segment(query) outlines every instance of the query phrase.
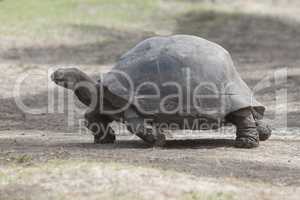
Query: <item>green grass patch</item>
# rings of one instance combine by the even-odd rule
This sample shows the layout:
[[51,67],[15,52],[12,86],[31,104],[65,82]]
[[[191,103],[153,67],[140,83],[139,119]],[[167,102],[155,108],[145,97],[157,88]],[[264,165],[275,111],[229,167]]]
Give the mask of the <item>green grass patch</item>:
[[16,1],[4,0],[0,2],[0,35],[24,37],[41,38],[57,38],[70,37],[71,27],[75,25],[90,26],[101,28],[102,27],[124,30],[142,30],[158,32],[163,31],[172,32],[172,28],[176,25],[176,18],[186,12],[194,11],[199,12],[210,10],[223,10],[221,6],[215,6],[205,3],[193,3],[185,1],[142,0],[20,0]]
[[62,33],[68,25],[93,25],[122,28],[139,27],[147,24],[152,16],[158,9],[158,0],[74,0],[21,0],[15,1],[5,0],[0,2],[0,35],[33,36],[49,36]]

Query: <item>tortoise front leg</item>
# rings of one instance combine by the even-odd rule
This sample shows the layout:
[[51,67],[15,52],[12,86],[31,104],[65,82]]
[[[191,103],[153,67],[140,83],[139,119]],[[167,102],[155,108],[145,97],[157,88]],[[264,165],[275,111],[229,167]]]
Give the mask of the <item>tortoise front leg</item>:
[[130,132],[136,135],[148,144],[159,147],[163,147],[165,145],[166,141],[165,135],[160,132],[162,131],[159,130],[154,126],[147,124],[145,119],[141,117],[136,113],[134,109],[130,108],[129,110],[125,112],[127,123],[126,121],[127,128]]
[[160,132],[156,127],[145,124],[143,118],[139,119],[129,119],[127,122],[127,127],[130,132],[136,135],[144,141],[149,144],[153,146],[162,147],[165,145],[166,141],[165,135]]
[[[131,124],[131,126],[127,126],[128,130],[140,138],[148,144],[152,146],[158,147],[162,147],[165,146],[166,142],[166,136],[159,131],[156,127],[144,125],[141,121],[141,123],[134,124],[136,125]],[[134,126],[133,128],[131,127]],[[135,128],[138,127],[137,129]]]
[[114,143],[116,139],[115,135],[113,130],[109,125],[112,121],[108,116],[99,114],[100,113],[95,112],[85,113],[86,125],[86,127],[93,132],[94,138],[94,143],[97,144],[107,144]]

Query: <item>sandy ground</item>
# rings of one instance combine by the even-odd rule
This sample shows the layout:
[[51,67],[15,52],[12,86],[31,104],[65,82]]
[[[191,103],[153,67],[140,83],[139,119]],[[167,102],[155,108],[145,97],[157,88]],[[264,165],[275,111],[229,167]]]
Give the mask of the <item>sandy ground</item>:
[[[21,91],[17,95],[31,108],[39,108],[49,105],[48,92],[57,89],[47,81],[47,73],[50,68],[59,66],[76,65],[94,77],[100,72],[108,71],[116,58],[139,41],[157,33],[147,32],[122,32],[100,27],[73,27],[74,33],[80,29],[79,34],[86,34],[90,37],[103,36],[111,38],[108,42],[91,44],[69,44],[49,41],[29,41],[8,37],[0,37],[0,199],[56,199],[66,197],[82,199],[88,195],[92,199],[99,197],[110,199],[104,191],[111,191],[104,186],[115,188],[116,182],[122,185],[120,193],[114,193],[113,198],[118,199],[123,195],[124,199],[150,199],[156,197],[160,199],[200,199],[199,195],[204,198],[219,198],[215,194],[220,194],[220,199],[297,199],[300,195],[300,122],[300,93],[299,89],[300,71],[300,25],[288,19],[248,14],[231,15],[225,12],[190,12],[176,18],[176,25],[171,32],[198,35],[219,43],[229,50],[241,75],[251,88],[260,88],[259,82],[270,86],[255,93],[258,100],[267,106],[266,120],[274,127],[274,133],[271,139],[261,143],[260,148],[248,150],[233,148],[234,130],[223,131],[223,134],[211,132],[194,132],[186,136],[178,132],[172,133],[165,148],[151,148],[133,136],[120,132],[114,145],[94,145],[90,134],[78,131],[79,127],[78,120],[82,119],[82,113],[76,112],[64,102],[67,96],[56,97],[53,103],[54,113],[46,111],[37,115],[25,113],[16,106],[14,94],[15,85],[23,74],[32,74],[21,84]],[[276,82],[275,78],[287,72],[286,82]],[[40,175],[37,177],[28,175],[27,179],[21,176],[23,172]],[[61,184],[60,190],[55,188],[54,184]],[[284,99],[279,99],[287,93],[286,104]],[[66,120],[73,116],[72,124]],[[58,105],[64,105],[60,113]],[[116,167],[111,167],[111,163],[118,163]],[[130,182],[135,187],[126,187]],[[117,179],[113,181],[105,180],[110,178]],[[134,194],[128,196],[122,194]],[[80,107],[85,108],[77,102]],[[51,176],[46,175],[53,172]]]

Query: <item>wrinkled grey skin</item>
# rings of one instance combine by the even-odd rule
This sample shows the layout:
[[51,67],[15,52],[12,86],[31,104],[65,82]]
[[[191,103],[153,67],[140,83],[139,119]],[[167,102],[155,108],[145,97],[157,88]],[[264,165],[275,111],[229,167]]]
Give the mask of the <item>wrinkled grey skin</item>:
[[[87,126],[95,135],[95,143],[111,143],[115,141],[114,131],[108,125],[113,121],[127,122],[128,130],[135,134],[151,145],[161,146],[165,145],[165,137],[160,129],[152,125],[162,123],[176,123],[181,127],[184,120],[192,121],[198,118],[205,118],[210,123],[219,122],[217,128],[229,122],[237,127],[236,147],[243,148],[250,148],[257,147],[260,141],[267,140],[271,134],[271,130],[262,120],[265,108],[253,97],[251,91],[237,73],[230,56],[228,52],[218,45],[198,37],[183,35],[176,35],[169,37],[158,37],[150,38],[142,42],[122,56],[112,71],[107,74],[101,82],[96,82],[79,70],[75,68],[60,69],[52,74],[52,80],[57,84],[73,91],[82,103],[91,108],[86,114]],[[184,94],[188,94],[185,76],[182,72],[187,69],[192,72],[190,85],[192,89],[203,82],[212,82],[220,89],[224,83],[228,83],[222,93],[222,100],[226,102],[224,112],[207,115],[192,107],[188,113],[187,108],[182,106],[182,113],[165,114],[157,109],[163,98],[175,92],[172,88],[162,87],[163,83],[170,81],[175,82],[182,86]],[[131,93],[129,84],[116,71],[124,73],[132,80],[135,87],[148,81],[159,85],[162,96],[157,99],[151,99]],[[205,105],[217,109],[221,102],[217,99],[201,99]],[[179,106],[179,100],[175,98],[165,102],[169,106]],[[117,110],[126,106],[126,108],[112,114],[103,113],[102,110]],[[146,94],[151,93],[151,88],[144,87],[141,93]],[[94,123],[106,128],[105,132],[95,128]],[[196,90],[202,95],[211,94],[206,90]],[[145,119],[151,119],[152,123],[145,124]],[[100,110],[100,101],[103,106]]]

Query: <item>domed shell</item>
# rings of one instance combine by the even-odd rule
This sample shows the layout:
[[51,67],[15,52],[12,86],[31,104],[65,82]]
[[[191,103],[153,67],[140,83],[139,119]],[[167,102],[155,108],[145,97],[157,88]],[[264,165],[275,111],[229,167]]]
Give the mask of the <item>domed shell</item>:
[[236,70],[230,55],[226,50],[217,44],[195,36],[180,35],[165,37],[156,37],[150,38],[140,43],[121,57],[116,66],[104,77],[103,84],[118,98],[112,98],[111,101],[117,107],[125,106],[118,100],[124,100],[137,108],[140,114],[145,115],[157,115],[162,114],[182,116],[206,116],[217,119],[223,118],[230,113],[243,108],[252,107],[262,118],[265,108],[254,97],[252,92],[241,78]]

